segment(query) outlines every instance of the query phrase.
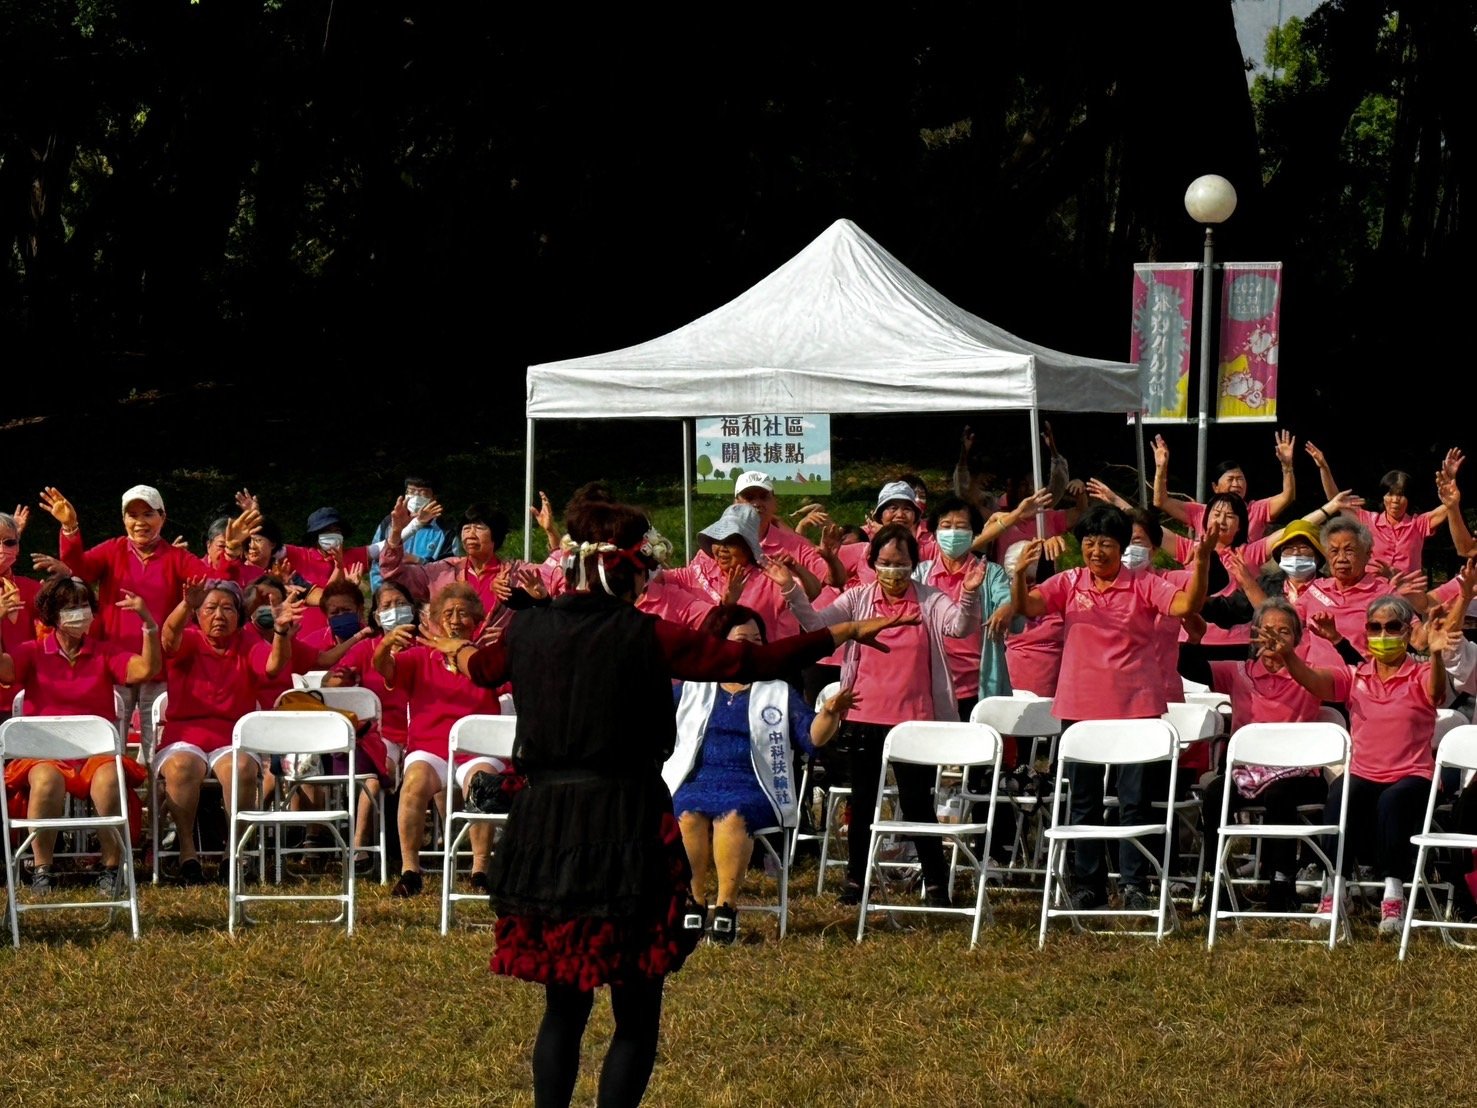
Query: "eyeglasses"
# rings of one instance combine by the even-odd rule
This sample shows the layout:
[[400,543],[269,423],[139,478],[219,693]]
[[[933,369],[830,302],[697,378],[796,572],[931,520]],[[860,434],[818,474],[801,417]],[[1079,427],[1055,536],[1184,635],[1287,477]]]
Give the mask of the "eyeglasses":
[[19,542],[18,538],[9,538],[5,539],[0,539],[0,546],[8,548],[13,548],[18,546]]
[[1404,620],[1397,619],[1383,622],[1375,621],[1366,622],[1366,632],[1372,634],[1381,632],[1394,633],[1399,633],[1405,630],[1406,624]]

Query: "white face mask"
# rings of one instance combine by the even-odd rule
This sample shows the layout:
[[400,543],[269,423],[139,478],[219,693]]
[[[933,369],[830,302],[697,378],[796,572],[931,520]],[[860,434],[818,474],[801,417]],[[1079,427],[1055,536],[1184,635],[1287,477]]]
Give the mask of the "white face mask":
[[406,505],[408,509],[413,515],[418,514],[431,502],[428,497],[417,495],[407,497]]
[[1315,558],[1305,555],[1284,554],[1279,561],[1279,566],[1287,576],[1295,580],[1302,581],[1312,578],[1316,572],[1317,563]]
[[324,552],[342,548],[344,536],[340,533],[323,533],[318,536],[318,544]]
[[1124,567],[1133,570],[1142,569],[1149,565],[1152,559],[1152,553],[1149,548],[1136,545],[1129,545],[1122,553],[1122,563]]
[[64,609],[60,612],[58,620],[58,627],[73,633],[85,632],[93,620],[93,613],[91,607],[84,606],[80,607]]
[[380,610],[377,614],[377,619],[380,627],[383,631],[387,632],[399,626],[408,626],[412,624],[414,617],[414,612],[412,607],[408,605],[396,605],[390,608]]

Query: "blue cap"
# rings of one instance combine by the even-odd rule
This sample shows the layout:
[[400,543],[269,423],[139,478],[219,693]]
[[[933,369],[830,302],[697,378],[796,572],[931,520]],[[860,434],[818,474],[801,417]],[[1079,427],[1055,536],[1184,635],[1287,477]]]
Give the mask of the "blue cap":
[[307,530],[311,535],[327,531],[331,531],[336,527],[342,527],[343,521],[337,509],[330,507],[322,507],[313,512],[307,519]]

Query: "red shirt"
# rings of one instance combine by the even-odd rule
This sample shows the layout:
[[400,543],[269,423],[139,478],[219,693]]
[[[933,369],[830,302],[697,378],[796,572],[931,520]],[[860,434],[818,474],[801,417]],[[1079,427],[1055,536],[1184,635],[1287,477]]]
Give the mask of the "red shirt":
[[137,654],[142,648],[142,621],[133,611],[116,608],[126,589],[142,598],[155,621],[161,624],[179,603],[185,581],[194,577],[238,579],[239,563],[230,560],[215,568],[188,551],[160,540],[146,557],[126,537],[118,537],[84,550],[80,531],[71,535],[60,535],[60,559],[82,580],[98,586],[99,619],[95,619],[91,634],[101,639],[113,640]]
[[[34,641],[38,636],[34,600],[42,584],[34,579],[13,576],[8,573],[0,575],[0,580],[10,580],[16,587],[22,602],[22,608],[7,618],[0,618],[0,652],[13,654],[21,644]],[[18,681],[11,685],[0,684],[0,713],[8,713],[11,709],[14,696],[21,686]]]
[[448,669],[443,653],[420,646],[412,646],[396,654],[394,687],[406,695],[409,712],[406,746],[407,753],[422,749],[443,759],[448,758],[450,729],[463,716],[475,714],[501,714],[498,690],[477,685],[459,672]]
[[343,656],[330,672],[346,684],[363,686],[376,694],[381,702],[381,734],[386,741],[402,745],[406,742],[408,723],[408,697],[403,687],[390,688],[372,664],[373,654],[380,641],[377,637],[364,640],[356,644]]
[[183,741],[194,744],[207,753],[230,745],[235,723],[247,713],[257,709],[259,685],[265,682],[265,664],[270,652],[270,643],[251,643],[240,630],[229,639],[223,651],[217,651],[197,627],[185,627],[178,648],[166,655],[165,666],[169,703],[161,746]]
[[112,721],[115,717],[114,686],[128,683],[127,668],[134,653],[111,642],[83,638],[76,659],[69,661],[60,649],[57,638],[52,635],[43,640],[23,643],[11,652],[16,671],[15,684],[17,690],[24,689],[27,715],[93,715]]

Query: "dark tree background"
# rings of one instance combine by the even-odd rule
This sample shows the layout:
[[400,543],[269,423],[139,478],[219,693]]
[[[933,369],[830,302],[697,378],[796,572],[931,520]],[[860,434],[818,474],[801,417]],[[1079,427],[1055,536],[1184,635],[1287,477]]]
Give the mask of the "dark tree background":
[[[1087,355],[1126,356],[1130,266],[1135,260],[1198,258],[1200,232],[1182,210],[1183,189],[1195,175],[1217,171],[1236,183],[1241,205],[1218,237],[1222,257],[1285,260],[1282,415],[1301,434],[1370,468],[1401,463],[1418,471],[1451,434],[1468,379],[1455,324],[1466,316],[1461,199],[1474,171],[1471,96],[1477,3],[1330,2],[1280,36],[1277,76],[1248,89],[1230,2],[898,4],[872,15],[750,6],[676,18],[660,13],[513,15],[509,5],[375,0],[0,0],[0,325],[5,332],[1,421],[205,384],[276,386],[319,397],[327,386],[361,387],[390,411],[429,412],[430,383],[448,372],[480,383],[457,401],[460,416],[518,440],[524,365],[643,341],[726,301],[789,257],[838,216],[851,217],[947,296],[1026,338]],[[1248,450],[1271,471],[1267,428],[1219,429],[1213,453]],[[1130,460],[1132,446],[1115,434],[1090,455]],[[1189,432],[1174,430],[1171,441],[1189,469]]]

